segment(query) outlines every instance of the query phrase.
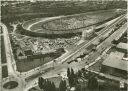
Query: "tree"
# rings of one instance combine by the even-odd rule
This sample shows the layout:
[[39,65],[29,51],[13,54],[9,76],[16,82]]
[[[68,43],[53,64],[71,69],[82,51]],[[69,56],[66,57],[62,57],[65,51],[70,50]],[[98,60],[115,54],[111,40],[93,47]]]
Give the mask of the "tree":
[[119,42],[118,41],[114,39],[112,42],[113,44],[117,45]]
[[67,86],[66,88],[67,84],[66,86],[66,80],[63,81],[63,85],[64,87],[62,88],[66,89],[64,91],[66,90]]
[[62,90],[63,85],[62,80],[59,85],[59,91],[63,91]]
[[44,78],[40,77],[38,79],[38,85],[40,89],[43,89],[44,80],[46,80]]
[[47,79],[44,80],[43,89],[47,89]]
[[56,87],[54,83],[53,81],[51,85],[52,85],[52,91],[56,91]]
[[71,72],[69,77],[68,78],[70,87],[74,86],[75,84],[76,86],[77,79],[73,69],[71,67]]
[[78,72],[78,77],[81,77],[82,75],[82,73],[80,69]]
[[47,81],[47,86],[46,91],[52,91],[52,85],[51,81]]
[[76,91],[81,91],[81,85],[79,84],[77,85],[76,86]]
[[75,78],[73,77],[75,77],[74,71],[71,67],[71,77]]
[[56,88],[54,82],[48,81],[48,80],[41,77],[39,77],[38,80],[38,84],[39,88],[44,90],[45,91],[56,91]]
[[61,81],[59,85],[59,91],[66,91],[67,87],[66,86],[66,81],[65,80],[61,80]]
[[41,90],[42,86],[41,81],[39,76],[38,81],[38,85]]
[[97,79],[93,76],[89,78],[88,83],[88,87],[89,91],[98,91],[98,83]]
[[71,76],[70,75],[70,68],[68,68],[67,71],[67,77]]

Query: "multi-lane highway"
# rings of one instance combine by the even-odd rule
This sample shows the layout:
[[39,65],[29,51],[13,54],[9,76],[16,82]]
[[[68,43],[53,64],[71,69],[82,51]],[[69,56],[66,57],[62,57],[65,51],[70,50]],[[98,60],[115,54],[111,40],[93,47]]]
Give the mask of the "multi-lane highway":
[[[121,16],[117,18],[112,22],[111,21],[111,25],[109,25],[103,29],[97,34],[98,36],[91,40],[83,42],[83,43],[78,46],[74,48],[72,48],[73,50],[70,49],[68,52],[65,52],[67,53],[56,59],[57,66],[60,62],[61,63],[66,61],[67,62],[75,59],[80,55],[84,53],[82,52],[85,52],[86,47],[87,47],[95,41],[98,41],[101,36],[105,34],[107,34],[105,33],[111,29],[109,28],[112,28],[116,23],[120,22],[120,19],[121,21],[124,17],[124,15]],[[26,78],[34,74],[35,74],[39,73],[42,69],[46,69],[52,66],[53,66],[54,61],[53,63],[53,61],[50,62],[45,64],[40,67],[38,67],[30,71],[22,73],[24,78]]]
[[[122,16],[117,20],[110,25],[100,31],[103,31],[99,33],[98,36],[91,40],[87,43],[86,42],[77,47],[77,51],[76,48],[73,52],[72,50],[70,54],[70,51],[69,54],[64,56],[65,57],[61,57],[63,58],[58,60],[61,60],[62,62],[66,61],[70,61],[82,54],[82,53],[84,50],[82,49],[84,49],[95,41],[99,40],[100,36],[101,38],[102,36],[103,35],[112,28],[116,26],[115,25],[121,21],[123,20],[121,19],[125,19],[123,18],[127,16],[122,15],[124,16]],[[80,55],[80,53],[81,53],[81,54]]]
[[[46,74],[42,75],[44,78],[48,78],[53,76],[53,77],[58,75],[56,74],[66,73],[66,69],[69,67],[71,67],[77,71],[78,70],[86,66],[87,69],[89,66],[92,66],[90,65],[88,65],[92,63],[98,62],[97,61],[97,60],[95,62],[95,59],[97,59],[101,54],[105,49],[111,46],[112,46],[111,43],[111,41],[117,37],[119,37],[117,36],[125,32],[123,31],[126,31],[127,27],[126,28],[126,23],[123,27],[110,36],[110,38],[108,38],[98,46],[98,50],[96,52],[92,53],[90,53],[90,55],[79,63],[74,62],[70,64],[65,63],[58,66],[56,66],[54,70],[52,70]],[[38,85],[34,83],[37,82],[37,79],[34,80],[27,83],[28,85],[26,87],[30,88],[30,87]],[[89,64],[88,64],[85,63],[88,62]]]
[[[104,50],[109,47],[111,46],[111,41],[117,36],[119,35],[117,34],[121,34],[124,33],[120,30],[115,31],[112,35],[110,35],[112,36],[107,38],[107,41],[105,41],[99,45],[97,49],[99,49],[96,52],[92,53],[91,52],[87,58],[82,60],[80,63],[75,63],[75,62],[72,64],[73,63],[69,64],[65,63],[75,59],[85,52],[87,47],[94,42],[98,40],[109,31],[113,31],[111,29],[117,24],[123,20],[126,16],[122,15],[124,16],[122,16],[117,20],[110,25],[109,25],[102,30],[101,31],[98,35],[98,36],[87,42],[85,42],[81,44],[75,49],[73,51],[69,52],[65,55],[57,60],[55,65],[54,66],[55,69],[54,69],[50,71],[46,74],[42,75],[46,77],[51,77],[51,76],[59,74],[64,71],[65,72],[68,67],[72,67],[77,68],[77,70],[86,66],[90,64],[95,61],[95,59],[99,57],[103,51]],[[21,74],[20,78],[18,73],[17,75],[16,69],[15,60],[13,55],[10,41],[8,32],[7,27],[3,24],[1,24],[3,28],[3,33],[6,52],[7,62],[9,77],[11,77],[16,78],[19,83],[20,88],[19,86],[15,91],[17,91],[18,88],[18,91],[23,91],[23,89],[27,91],[30,87],[32,87],[34,82],[36,81],[37,83],[37,78],[27,83],[23,83],[25,82],[21,79],[24,78],[25,78],[31,75],[31,73],[31,72],[26,75],[25,76]],[[52,61],[46,68],[52,65],[53,65]],[[33,73],[37,72],[36,70],[32,72]],[[64,64],[62,64],[60,63],[64,62]],[[87,64],[84,62],[88,62],[88,64]],[[40,69],[43,70],[45,69]],[[125,29],[124,31],[126,31]]]
[[[112,47],[111,41],[117,38],[120,38],[121,35],[128,30],[127,23],[125,23],[122,27],[117,30],[119,31],[117,31],[111,35],[110,34],[109,38],[107,38],[104,42],[99,45],[97,49],[101,48],[99,49],[105,49],[109,47]],[[128,80],[123,79],[119,77],[112,76],[107,74],[108,75],[101,73],[100,73],[93,71],[91,72],[93,72],[97,74],[97,73],[100,75],[105,77],[111,79],[119,81],[119,82],[123,81],[125,81],[123,82],[128,84]],[[101,51],[103,50],[98,50]]]
[[[69,67],[73,67],[73,68],[78,70],[79,69],[83,68],[85,65],[87,69],[88,68],[89,64],[93,63],[95,59],[97,59],[101,54],[104,50],[111,46],[111,41],[119,35],[123,33],[123,31],[125,31],[127,30],[125,29],[122,31],[120,30],[115,31],[111,36],[110,34],[110,38],[108,37],[106,41],[102,42],[97,48],[98,50],[96,52],[88,54],[90,55],[80,63],[68,64],[66,62],[69,61],[71,60],[69,59],[68,61],[68,56],[66,59],[66,61],[64,64],[56,65],[54,70],[49,71],[48,73],[43,75],[43,77],[50,77],[55,75],[56,73],[56,75],[62,73],[60,72],[67,71],[65,70]],[[117,21],[112,24],[106,28],[105,28],[104,32],[100,35],[101,36],[107,33],[105,32],[107,31],[112,31],[112,28],[115,27],[116,24],[122,21],[122,19],[125,19],[123,18],[127,16],[124,16],[122,17]],[[33,83],[37,82],[37,79],[34,80],[27,83],[29,85],[25,86],[28,87],[28,88],[32,86]],[[82,50],[77,50],[76,54],[78,52],[84,51],[82,52],[84,52],[86,48],[89,44],[85,45],[87,46],[82,47]],[[93,39],[93,41],[89,42],[90,44],[99,38],[99,36],[98,37]],[[71,55],[69,55],[69,57],[72,56],[73,54],[73,57],[75,53],[74,53]],[[88,64],[84,63],[87,62],[88,62]],[[74,58],[75,59],[77,56],[74,57]],[[86,66],[87,64],[88,66]]]

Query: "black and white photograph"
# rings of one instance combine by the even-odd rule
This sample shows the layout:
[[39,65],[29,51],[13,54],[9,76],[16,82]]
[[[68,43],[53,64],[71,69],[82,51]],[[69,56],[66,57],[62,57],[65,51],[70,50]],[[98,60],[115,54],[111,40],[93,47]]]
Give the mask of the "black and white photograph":
[[128,47],[128,37],[127,32],[128,28],[127,17],[128,19],[127,10],[127,0],[0,0],[0,65],[0,91],[128,91],[128,53],[127,55]]

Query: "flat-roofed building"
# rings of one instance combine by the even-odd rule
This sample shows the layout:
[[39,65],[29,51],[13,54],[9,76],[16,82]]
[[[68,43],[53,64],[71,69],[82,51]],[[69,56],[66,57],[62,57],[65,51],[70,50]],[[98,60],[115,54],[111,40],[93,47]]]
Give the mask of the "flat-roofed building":
[[86,28],[82,33],[82,39],[86,39],[87,38],[94,34],[96,32],[94,30],[95,26],[93,26]]
[[103,61],[101,69],[101,72],[115,76],[125,78],[125,79],[128,78],[127,76],[128,74],[128,61],[123,60],[124,53],[122,52],[114,51],[116,52],[111,52],[109,56]]
[[120,42],[117,46],[117,48],[124,49],[124,50],[128,50],[128,44],[126,43]]
[[33,53],[32,50],[25,50],[24,52],[26,56],[30,56],[34,54]]

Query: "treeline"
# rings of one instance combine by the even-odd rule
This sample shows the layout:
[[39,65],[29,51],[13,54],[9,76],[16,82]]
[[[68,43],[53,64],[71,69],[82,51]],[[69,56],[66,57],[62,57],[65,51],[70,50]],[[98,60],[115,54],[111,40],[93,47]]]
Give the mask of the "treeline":
[[89,11],[104,10],[120,8],[125,9],[127,8],[127,2],[125,1],[119,0],[121,1],[112,0],[114,1],[85,1],[87,2],[78,1],[80,2],[76,1],[38,1],[33,3],[31,2],[26,2],[21,4],[11,5],[11,4],[4,6],[1,7],[2,20],[11,21],[18,19],[16,18],[22,19],[20,18],[24,19],[28,19],[36,17],[44,17],[49,16],[66,15],[75,14],[89,12]]
[[[67,79],[63,78],[62,79],[60,82],[58,80],[59,86],[60,87],[56,87],[54,83],[54,82],[49,81],[48,79],[44,79],[43,77],[39,77],[38,80],[38,85],[41,90],[46,91],[72,91],[71,89],[74,88],[74,89],[73,91],[100,91],[99,89],[98,82],[97,78],[91,73],[87,73],[83,68],[83,70],[79,70],[79,71],[75,73],[73,69],[68,68],[67,71]],[[82,81],[84,81],[86,78],[87,79],[87,83],[84,83],[82,87]],[[81,82],[80,79],[82,80]]]
[[61,80],[59,86],[59,88],[56,87],[54,82],[49,81],[48,79],[44,79],[43,77],[39,77],[38,80],[38,84],[39,88],[43,90],[44,91],[68,91],[65,89],[67,89],[66,85],[67,86],[66,80]]
[[1,21],[6,24],[10,22],[11,23],[13,23],[15,21],[20,21],[20,22],[29,20],[34,18],[38,18],[49,17],[55,16],[55,15],[48,13],[50,14],[42,13],[36,13],[38,14],[34,13],[29,13],[31,14],[27,13],[25,14],[17,15],[13,14],[9,16],[5,16],[7,15],[1,17]]

